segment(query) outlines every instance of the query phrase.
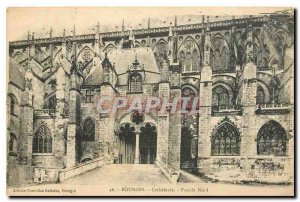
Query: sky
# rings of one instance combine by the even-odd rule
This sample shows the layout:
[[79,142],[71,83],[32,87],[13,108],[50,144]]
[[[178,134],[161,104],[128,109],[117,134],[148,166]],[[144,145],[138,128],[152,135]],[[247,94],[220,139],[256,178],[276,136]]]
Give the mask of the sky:
[[[76,35],[93,33],[98,22],[100,25],[100,32],[117,31],[121,30],[123,18],[125,23],[125,31],[131,28],[136,29],[146,28],[148,19],[149,17],[151,20],[151,27],[168,26],[173,22],[176,14],[178,25],[183,24],[187,24],[198,23],[202,21],[202,15],[206,15],[225,16],[225,19],[232,19],[232,15],[257,15],[263,13],[270,13],[288,8],[218,8],[202,8],[176,7],[170,8],[164,7],[156,8],[152,7],[142,8],[125,7],[121,8],[113,7],[104,7],[100,8],[94,7],[82,7],[80,8],[70,7],[34,8],[8,8],[7,13],[7,40],[10,41],[23,40],[27,39],[28,31],[34,32],[35,38],[45,38],[49,37],[49,31],[51,27],[53,30],[53,36],[62,36],[63,30],[64,28],[66,31],[66,35],[72,35],[72,31],[75,23],[76,29]],[[213,17],[211,17],[209,21],[213,21]],[[214,17],[215,20],[221,17]]]

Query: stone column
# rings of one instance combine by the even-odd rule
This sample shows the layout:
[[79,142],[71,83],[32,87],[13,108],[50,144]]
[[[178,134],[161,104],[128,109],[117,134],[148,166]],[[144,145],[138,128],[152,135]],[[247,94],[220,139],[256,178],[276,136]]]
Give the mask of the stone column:
[[135,150],[135,157],[134,164],[139,164],[140,151],[139,144],[139,137],[140,135],[137,131],[136,135],[136,139]]

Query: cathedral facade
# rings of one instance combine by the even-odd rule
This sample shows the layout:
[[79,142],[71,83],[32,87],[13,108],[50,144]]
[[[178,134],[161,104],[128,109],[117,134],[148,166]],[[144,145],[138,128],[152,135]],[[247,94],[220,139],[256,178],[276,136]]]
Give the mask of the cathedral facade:
[[[210,180],[241,182],[286,183],[293,182],[294,156],[294,15],[275,14],[260,16],[250,16],[225,20],[210,21],[209,15],[196,24],[178,25],[176,17],[170,26],[151,28],[150,20],[146,29],[126,30],[102,33],[100,25],[96,26],[95,32],[87,35],[76,35],[75,26],[71,37],[64,34],[59,37],[52,37],[51,31],[49,37],[36,39],[33,33],[28,33],[28,40],[9,42],[9,72],[7,96],[7,115],[8,119],[7,134],[7,180],[10,185],[49,181],[60,181],[68,175],[75,175],[105,163],[126,164],[157,164],[171,181],[177,181],[181,169]],[[103,97],[119,97],[132,99],[138,96],[164,97],[169,100],[186,97],[198,99],[197,113],[173,113],[169,110],[131,111],[120,109],[113,113],[102,113],[97,110],[97,101]]]

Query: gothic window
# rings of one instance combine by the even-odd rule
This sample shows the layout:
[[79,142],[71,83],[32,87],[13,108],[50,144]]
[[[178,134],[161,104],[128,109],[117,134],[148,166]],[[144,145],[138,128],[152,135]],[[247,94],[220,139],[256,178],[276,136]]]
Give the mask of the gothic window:
[[33,146],[32,144],[33,149],[33,153],[52,153],[52,138],[50,130],[45,126],[40,126],[36,133],[35,134],[33,138]]
[[256,102],[258,104],[264,104],[265,102],[265,98],[264,91],[262,87],[258,85],[257,89],[257,93]]
[[219,126],[215,134],[213,134],[211,142],[211,151],[212,155],[239,155],[240,153],[240,136],[235,126],[227,122],[225,122]]
[[142,92],[142,79],[141,75],[137,73],[133,73],[130,77],[129,81],[130,80],[129,84],[130,86],[130,92]]
[[213,89],[213,93],[212,106],[225,106],[230,104],[231,103],[229,99],[229,95],[228,90],[224,87],[220,85],[218,86]]
[[9,147],[9,152],[16,152],[17,150],[17,141],[16,136],[12,133],[10,134]]
[[280,124],[274,121],[270,121],[268,122],[262,126],[258,133],[257,140],[257,151],[258,155],[270,155],[281,156],[286,155],[287,136],[285,131]]
[[194,72],[199,71],[200,61],[201,59],[200,54],[198,50],[197,44],[191,39],[189,39],[182,43],[178,56],[178,60],[182,65],[183,71],[186,72]]
[[14,96],[12,95],[10,95],[10,113],[11,115],[15,115],[16,100]]
[[225,40],[220,37],[216,37],[212,42],[212,61],[213,71],[226,70],[228,69],[228,49],[226,45]]
[[86,141],[94,141],[95,137],[95,126],[94,122],[90,119],[88,119],[84,122],[83,131],[83,139],[81,140]]
[[94,100],[94,91],[90,89],[86,89],[86,96],[85,94],[86,103],[92,103]]

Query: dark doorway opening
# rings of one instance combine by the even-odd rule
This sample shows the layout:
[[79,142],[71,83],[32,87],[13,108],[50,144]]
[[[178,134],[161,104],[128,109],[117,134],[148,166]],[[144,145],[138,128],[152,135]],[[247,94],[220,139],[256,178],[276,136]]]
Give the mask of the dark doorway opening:
[[145,126],[141,127],[140,140],[139,139],[140,149],[140,164],[153,164],[155,163],[157,147],[157,136],[156,127],[153,125],[149,123],[148,122]]

